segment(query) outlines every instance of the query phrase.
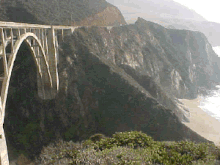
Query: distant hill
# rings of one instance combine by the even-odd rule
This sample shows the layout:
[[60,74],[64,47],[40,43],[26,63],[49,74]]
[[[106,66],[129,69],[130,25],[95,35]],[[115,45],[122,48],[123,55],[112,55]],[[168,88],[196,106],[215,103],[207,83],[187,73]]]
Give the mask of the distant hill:
[[154,22],[164,26],[170,29],[183,29],[195,31],[199,31],[205,34],[212,46],[220,46],[220,23],[209,22],[200,15],[193,10],[191,10],[184,6],[172,0],[116,0],[106,0],[109,2],[117,6],[121,11],[125,18],[128,23],[134,23],[137,19],[139,17],[146,19],[146,20]]
[[205,36],[206,36],[213,47],[218,46],[220,46],[220,25],[219,23],[204,21],[199,21],[180,19],[153,19],[149,21],[151,21],[162,25],[170,29],[185,29],[195,31],[199,31],[205,34]]
[[[104,11],[102,18],[100,15],[99,20],[100,20],[99,25],[115,25],[115,23],[120,24],[126,24],[126,23],[120,11],[114,6],[110,4],[104,0],[61,0],[63,1],[55,0],[14,0],[8,0],[3,3],[1,3],[0,10],[1,19],[0,20],[5,21],[23,22],[30,23],[50,24],[71,25],[81,25],[81,21],[85,21],[89,16],[90,20],[90,25],[93,25],[94,21],[93,17],[99,13]],[[116,14],[114,16],[105,12],[107,8]]]
[[205,21],[205,20],[202,16],[198,14],[193,10],[191,10],[184,6],[178,3],[171,0],[106,0],[116,6],[117,6],[125,17],[126,21],[136,20],[137,17],[141,17],[148,20],[148,19],[157,18],[172,18],[187,19],[201,21]]

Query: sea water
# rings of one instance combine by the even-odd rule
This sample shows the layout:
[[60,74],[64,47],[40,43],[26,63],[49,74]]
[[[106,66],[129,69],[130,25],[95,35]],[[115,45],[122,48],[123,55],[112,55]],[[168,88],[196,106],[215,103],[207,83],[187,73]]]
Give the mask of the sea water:
[[215,46],[217,47],[213,47],[213,49],[218,56],[220,57],[220,46]]
[[208,114],[213,117],[220,121],[220,85],[216,86],[217,88],[217,90],[213,90],[209,92],[209,94],[205,96],[200,96],[200,105],[199,107]]
[[[220,85],[216,86],[216,88],[218,89],[210,91],[208,95],[204,96],[200,96],[200,105],[199,107],[208,114],[213,117],[220,121]],[[220,57],[220,46],[216,46],[218,47],[213,47],[213,49],[218,56]]]

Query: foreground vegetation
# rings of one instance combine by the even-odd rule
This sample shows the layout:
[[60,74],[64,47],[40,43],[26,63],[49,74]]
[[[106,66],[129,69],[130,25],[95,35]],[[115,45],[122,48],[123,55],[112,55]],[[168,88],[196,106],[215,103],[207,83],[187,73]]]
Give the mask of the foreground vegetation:
[[36,161],[37,164],[87,164],[106,165],[111,164],[123,165],[127,164],[132,165],[159,164],[163,164],[166,165],[175,164],[175,165],[179,164],[183,165],[194,164],[198,165],[209,164],[217,164],[220,159],[220,149],[213,144],[207,143],[201,143],[197,144],[189,141],[171,142],[163,142],[155,141],[149,136],[141,132],[133,131],[131,132],[120,132],[116,133],[111,137],[106,137],[101,134],[96,134],[90,137],[90,139],[85,141],[81,143],[66,142],[60,141],[56,143],[44,148],[40,156]]

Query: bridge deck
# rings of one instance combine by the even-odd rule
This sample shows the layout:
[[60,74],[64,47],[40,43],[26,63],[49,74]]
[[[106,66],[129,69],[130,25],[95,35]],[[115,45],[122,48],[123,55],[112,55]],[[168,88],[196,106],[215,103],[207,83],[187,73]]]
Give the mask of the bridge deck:
[[61,25],[63,26],[59,25],[46,25],[34,24],[22,23],[10,22],[6,22],[0,21],[0,27],[5,28],[37,28],[50,29],[52,27],[55,29],[71,29],[75,30],[74,29],[79,27],[77,26],[65,26]]

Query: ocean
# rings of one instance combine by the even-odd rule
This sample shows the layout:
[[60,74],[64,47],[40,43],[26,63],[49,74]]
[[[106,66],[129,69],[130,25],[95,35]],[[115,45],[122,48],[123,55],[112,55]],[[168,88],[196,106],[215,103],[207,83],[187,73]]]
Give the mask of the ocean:
[[213,49],[218,56],[220,57],[220,46],[215,46],[217,47],[213,47]]
[[220,85],[216,86],[217,88],[217,90],[213,90],[206,96],[200,96],[200,105],[199,107],[209,115],[215,118],[219,121],[220,121]]
[[[206,96],[200,96],[200,101],[201,99],[200,105],[199,107],[208,114],[213,117],[220,121],[220,85],[216,86],[217,88],[217,90],[213,90]],[[220,46],[216,46],[218,47],[213,47],[213,49],[218,56],[220,57]]]

